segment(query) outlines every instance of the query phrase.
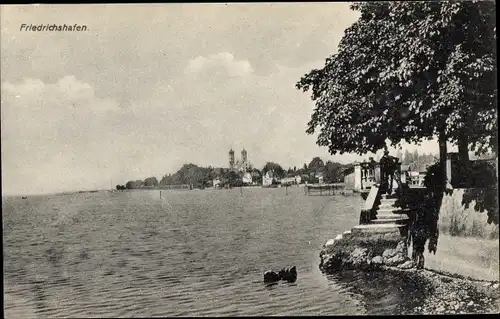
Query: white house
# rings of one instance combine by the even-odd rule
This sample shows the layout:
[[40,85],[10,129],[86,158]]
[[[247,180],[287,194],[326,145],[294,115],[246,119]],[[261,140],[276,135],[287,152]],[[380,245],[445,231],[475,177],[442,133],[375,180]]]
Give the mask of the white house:
[[422,187],[424,182],[424,178],[425,178],[428,165],[425,164],[413,163],[409,165],[409,176],[410,178],[409,185],[416,187]]
[[319,173],[314,176],[317,178],[318,178],[318,182],[319,184],[323,184],[324,182],[324,175],[323,173]]
[[242,182],[248,184],[252,184],[252,174],[250,172],[246,172],[243,174],[242,181]]
[[297,184],[297,185],[301,183],[302,177],[301,179],[300,175],[296,175],[298,176],[282,178],[281,180],[281,184],[283,185],[286,184],[290,185],[293,184],[293,185]]
[[214,180],[213,178],[213,186],[214,188],[218,188],[219,187],[221,182],[219,178],[215,178]]
[[302,180],[302,179],[300,175],[296,175],[298,176],[295,176],[295,180],[297,184],[300,184]]
[[275,181],[276,179],[273,172],[272,171],[268,171],[262,178],[262,185],[264,186],[268,186],[272,184],[274,179]]

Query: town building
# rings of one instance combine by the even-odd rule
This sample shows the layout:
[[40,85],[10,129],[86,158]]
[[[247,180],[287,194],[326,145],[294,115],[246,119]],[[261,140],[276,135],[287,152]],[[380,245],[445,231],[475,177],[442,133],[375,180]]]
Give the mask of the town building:
[[324,182],[324,172],[318,172],[313,176],[318,179],[318,183],[321,184],[325,183]]
[[298,185],[300,184],[302,179],[300,175],[295,175],[297,176],[293,176],[282,178],[281,180],[281,184],[284,185]]
[[423,184],[427,169],[429,165],[428,164],[412,163],[408,165],[408,185],[411,187],[422,187],[425,185]]
[[250,172],[246,172],[243,174],[242,181],[245,184],[251,185],[253,183],[252,174]]
[[213,180],[213,187],[216,188],[220,188],[221,184],[221,181],[219,177],[218,177],[214,179]]
[[269,170],[263,175],[262,180],[262,185],[264,186],[268,186],[273,184],[274,183],[272,182],[277,183],[281,181],[279,177],[277,176],[273,170]]

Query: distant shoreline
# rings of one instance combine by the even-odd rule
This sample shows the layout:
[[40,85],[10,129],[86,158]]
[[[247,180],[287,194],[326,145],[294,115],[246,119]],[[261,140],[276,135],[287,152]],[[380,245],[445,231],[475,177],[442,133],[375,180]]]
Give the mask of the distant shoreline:
[[[13,198],[46,196],[65,195],[88,194],[88,193],[119,192],[141,191],[166,190],[166,191],[179,190],[190,190],[189,188],[183,187],[175,187],[181,185],[171,185],[174,187],[166,187],[162,186],[148,187],[135,188],[131,189],[118,190],[114,188],[112,189],[85,190],[68,191],[51,193],[27,194],[12,194],[6,195],[2,194],[2,198]],[[254,188],[264,188],[268,189],[270,187],[263,187],[263,185],[249,185],[245,186],[235,186],[229,189],[236,189],[241,188],[245,189]],[[329,185],[330,184],[307,184],[307,185],[303,183],[298,185],[290,185],[287,187],[297,187]],[[212,187],[208,187],[204,188],[194,188],[191,190],[215,190],[213,189],[222,190],[226,188],[221,189]],[[281,188],[285,188],[287,186],[281,186]],[[280,188],[279,186],[275,188]]]

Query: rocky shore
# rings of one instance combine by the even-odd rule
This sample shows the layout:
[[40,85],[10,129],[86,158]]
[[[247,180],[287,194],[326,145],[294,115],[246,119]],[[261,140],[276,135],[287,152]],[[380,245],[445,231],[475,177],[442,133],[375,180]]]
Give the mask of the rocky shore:
[[399,239],[395,236],[391,238],[384,235],[377,237],[343,237],[340,235],[334,239],[327,242],[320,253],[321,262],[319,267],[325,272],[359,269],[366,270],[374,270],[381,269],[385,266],[394,267],[401,269],[411,269],[415,267],[414,262],[408,258],[407,248],[404,240]]
[[405,314],[456,314],[479,313],[498,313],[500,309],[499,300],[500,302],[499,286],[498,282],[475,281],[469,278],[463,278],[449,274],[438,273],[427,269],[416,269],[416,265],[408,256],[408,252],[404,240],[393,238],[381,238],[343,237],[339,235],[336,239],[330,240],[324,245],[320,255],[320,269],[327,274],[348,270],[381,271],[392,272],[407,277],[425,295],[414,308],[403,310]]
[[500,302],[499,286],[498,282],[483,282],[439,274],[425,269],[423,270],[414,270],[412,275],[418,284],[425,288],[429,292],[423,300],[422,304],[412,309],[407,310],[407,314],[463,314],[498,313],[500,310],[499,300]]

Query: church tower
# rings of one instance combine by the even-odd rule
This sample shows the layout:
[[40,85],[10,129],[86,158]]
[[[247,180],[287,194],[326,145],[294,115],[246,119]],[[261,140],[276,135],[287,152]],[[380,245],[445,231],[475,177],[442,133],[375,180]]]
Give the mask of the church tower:
[[247,152],[244,148],[241,152],[241,157],[242,163],[246,163],[247,161]]
[[235,162],[234,151],[231,149],[229,152],[229,163],[230,169],[233,169],[234,167]]

